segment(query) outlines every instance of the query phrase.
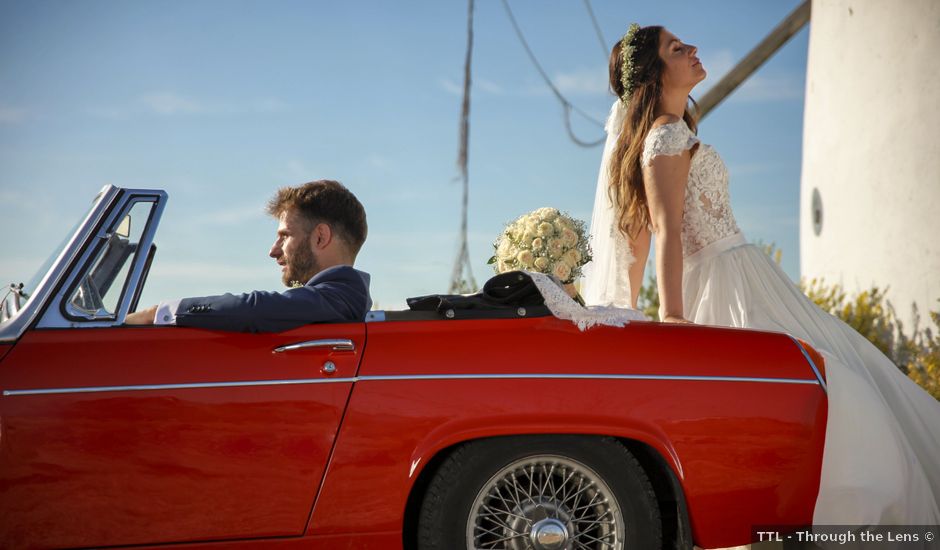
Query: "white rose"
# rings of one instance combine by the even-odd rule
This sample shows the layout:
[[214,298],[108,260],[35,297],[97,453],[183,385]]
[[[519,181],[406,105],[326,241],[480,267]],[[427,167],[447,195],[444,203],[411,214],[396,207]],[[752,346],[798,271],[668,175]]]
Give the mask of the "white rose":
[[534,266],[538,269],[543,272],[548,268],[550,263],[548,259],[542,256],[539,257],[534,260]]
[[506,236],[500,237],[499,243],[497,247],[497,257],[505,257],[510,254],[510,247],[511,245],[509,240]]
[[580,265],[582,257],[580,252],[576,249],[570,249],[564,256],[564,260],[573,270],[576,266]]
[[536,238],[532,241],[532,245],[531,245],[533,250],[541,250],[544,244],[544,242],[542,238]]
[[537,232],[538,236],[547,237],[554,235],[554,226],[550,223],[546,222],[542,222],[542,223],[538,225],[538,229]]
[[534,239],[536,239],[536,233],[532,232],[527,229],[523,235],[521,239],[521,242],[525,243],[529,243],[533,242]]
[[578,241],[578,236],[576,232],[569,228],[566,228],[561,231],[561,235],[564,242],[567,246],[572,247],[576,245]]
[[532,252],[528,250],[522,250],[516,257],[517,260],[522,267],[530,268],[534,264],[535,258]]
[[551,239],[548,244],[548,248],[549,254],[553,259],[559,259],[564,255],[565,251],[565,247],[563,241],[560,239]]
[[571,274],[571,269],[564,261],[558,262],[554,265],[552,272],[553,275],[563,282],[567,282]]
[[535,213],[544,221],[552,221],[558,216],[559,212],[557,209],[549,207],[544,207],[538,209]]

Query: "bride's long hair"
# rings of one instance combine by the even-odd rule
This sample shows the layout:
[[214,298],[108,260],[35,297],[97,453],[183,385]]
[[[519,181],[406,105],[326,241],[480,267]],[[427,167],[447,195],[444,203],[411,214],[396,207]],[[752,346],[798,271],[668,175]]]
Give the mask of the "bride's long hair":
[[[647,198],[642,177],[641,157],[645,139],[656,118],[656,108],[663,91],[662,80],[665,64],[659,55],[659,39],[663,26],[647,26],[638,30],[633,37],[634,87],[618,140],[611,156],[608,193],[617,213],[618,228],[625,236],[636,237],[642,229],[650,224]],[[625,90],[622,81],[622,39],[613,46],[609,60],[609,76],[611,90],[622,99]],[[696,117],[688,106],[682,118],[693,132],[697,132]]]

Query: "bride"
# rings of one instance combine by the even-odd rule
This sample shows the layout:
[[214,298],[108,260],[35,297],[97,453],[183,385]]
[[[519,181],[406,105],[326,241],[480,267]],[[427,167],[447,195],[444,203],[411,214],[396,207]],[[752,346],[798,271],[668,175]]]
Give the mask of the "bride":
[[607,123],[608,138],[603,155],[591,225],[593,261],[586,266],[582,293],[587,303],[635,308],[653,233],[661,317],[664,322],[709,324],[785,332],[809,342],[825,356],[829,406],[821,479],[814,515],[814,524],[873,525],[940,525],[940,403],[903,375],[891,361],[852,328],[812,304],[760,248],[747,243],[732,214],[728,192],[728,170],[715,150],[698,139],[695,118],[688,106],[690,92],[706,75],[694,46],[684,43],[661,26],[632,27],[614,47],[610,59],[610,84],[617,97]]

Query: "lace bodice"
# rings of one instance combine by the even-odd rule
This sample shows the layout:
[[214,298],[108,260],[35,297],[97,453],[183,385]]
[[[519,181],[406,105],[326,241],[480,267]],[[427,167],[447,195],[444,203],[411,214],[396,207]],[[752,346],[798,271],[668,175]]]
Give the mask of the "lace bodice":
[[[731,236],[740,232],[731,209],[728,187],[728,170],[715,149],[709,145],[701,144],[692,157],[683,210],[682,235],[683,255],[687,256],[720,239]],[[649,132],[645,141],[642,162],[644,166],[649,165],[656,155],[677,155],[699,143],[698,139],[682,120],[654,128]]]

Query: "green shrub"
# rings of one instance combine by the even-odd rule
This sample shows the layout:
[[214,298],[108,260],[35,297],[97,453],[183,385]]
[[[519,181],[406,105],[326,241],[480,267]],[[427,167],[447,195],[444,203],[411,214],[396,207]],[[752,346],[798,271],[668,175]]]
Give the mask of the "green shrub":
[[916,331],[913,339],[903,339],[903,347],[909,358],[907,365],[908,376],[940,401],[940,311],[931,311],[929,315],[934,326],[935,333],[929,327],[921,331]]
[[[804,293],[822,309],[839,318],[866,338],[884,354],[894,361],[896,348],[895,335],[898,329],[899,322],[893,310],[887,302],[884,291],[876,287],[861,292],[849,299],[840,284],[826,285],[822,279],[809,279],[802,279],[799,286]],[[904,365],[896,363],[905,373]]]
[[659,304],[660,306],[657,284],[657,280],[655,274],[655,267],[648,265],[646,269],[650,274],[646,284],[641,287],[638,297],[637,306],[646,316],[655,321],[659,321]]

